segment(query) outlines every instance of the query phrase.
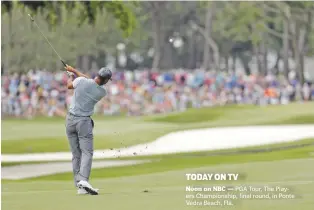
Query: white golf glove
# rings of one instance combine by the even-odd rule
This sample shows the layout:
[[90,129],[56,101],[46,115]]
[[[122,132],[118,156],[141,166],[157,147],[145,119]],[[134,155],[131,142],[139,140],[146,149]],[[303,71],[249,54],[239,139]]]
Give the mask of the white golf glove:
[[68,76],[74,76],[74,73],[67,71]]

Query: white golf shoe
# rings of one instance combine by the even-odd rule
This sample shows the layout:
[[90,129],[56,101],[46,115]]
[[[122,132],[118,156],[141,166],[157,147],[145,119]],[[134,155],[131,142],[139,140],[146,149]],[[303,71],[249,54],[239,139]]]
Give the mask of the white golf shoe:
[[77,190],[77,194],[80,195],[85,195],[89,193],[83,188],[80,188]]
[[83,189],[89,194],[94,195],[98,195],[98,189],[93,188],[87,181],[81,180],[82,181],[78,182],[77,186],[82,189]]

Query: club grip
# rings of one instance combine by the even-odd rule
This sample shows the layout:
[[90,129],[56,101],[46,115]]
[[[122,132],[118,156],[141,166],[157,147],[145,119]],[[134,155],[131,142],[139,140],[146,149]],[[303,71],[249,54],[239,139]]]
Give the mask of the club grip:
[[61,60],[61,61],[65,67],[67,66],[63,60]]

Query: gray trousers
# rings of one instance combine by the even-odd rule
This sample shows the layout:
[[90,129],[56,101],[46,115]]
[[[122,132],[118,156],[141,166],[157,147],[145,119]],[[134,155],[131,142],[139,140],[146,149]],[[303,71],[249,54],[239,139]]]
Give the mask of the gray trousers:
[[93,150],[93,130],[94,124],[93,120],[89,117],[81,117],[75,116],[68,114],[66,118],[66,132],[72,154],[72,163],[74,179],[75,187],[80,180],[88,181],[90,176],[92,166]]

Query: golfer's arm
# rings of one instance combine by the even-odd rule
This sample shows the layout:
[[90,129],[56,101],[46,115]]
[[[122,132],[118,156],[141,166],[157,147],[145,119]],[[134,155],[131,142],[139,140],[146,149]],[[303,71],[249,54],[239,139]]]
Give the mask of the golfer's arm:
[[75,80],[75,76],[73,75],[71,75],[67,81],[67,88],[70,89],[74,89],[73,81]]
[[75,68],[73,73],[77,75],[79,77],[84,77],[88,79],[90,79],[90,77],[80,72],[76,69]]

